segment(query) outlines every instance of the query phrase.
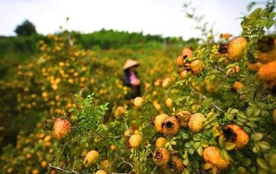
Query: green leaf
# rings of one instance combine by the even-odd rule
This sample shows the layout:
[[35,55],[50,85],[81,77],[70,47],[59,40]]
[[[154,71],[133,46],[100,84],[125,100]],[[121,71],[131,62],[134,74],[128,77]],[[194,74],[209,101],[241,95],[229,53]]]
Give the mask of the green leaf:
[[273,26],[275,22],[273,20],[269,20],[266,25],[266,28],[269,29]]
[[256,161],[258,166],[263,169],[265,170],[269,170],[269,167],[267,163],[264,159],[260,158],[257,158]]
[[254,133],[252,136],[253,141],[259,141],[263,138],[263,134],[261,133]]
[[258,145],[264,150],[269,150],[270,148],[270,144],[264,141],[260,141],[262,142],[258,142]]
[[233,150],[236,146],[236,144],[231,142],[226,142],[225,145],[225,149],[228,151]]

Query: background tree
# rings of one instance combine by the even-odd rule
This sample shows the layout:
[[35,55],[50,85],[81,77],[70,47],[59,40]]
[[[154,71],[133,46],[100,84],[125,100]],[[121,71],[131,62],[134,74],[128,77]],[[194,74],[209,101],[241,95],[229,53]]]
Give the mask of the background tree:
[[27,20],[25,20],[22,24],[17,26],[15,30],[15,33],[19,36],[27,36],[35,34],[37,34],[35,27],[35,25],[29,21]]

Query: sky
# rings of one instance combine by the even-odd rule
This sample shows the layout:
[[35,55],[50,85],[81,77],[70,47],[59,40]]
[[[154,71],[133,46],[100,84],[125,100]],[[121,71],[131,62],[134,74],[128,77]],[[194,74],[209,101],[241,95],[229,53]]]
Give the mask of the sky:
[[[180,36],[186,39],[199,36],[199,32],[194,29],[196,24],[185,16],[183,5],[188,0],[0,0],[0,35],[9,36],[15,35],[14,31],[17,25],[22,23],[26,19],[32,22],[36,27],[37,32],[43,34],[55,33],[59,31],[59,25],[67,29],[79,31],[84,33],[88,33],[99,30],[103,28],[123,31],[138,32],[142,32],[145,34],[158,34],[165,37],[170,36]],[[205,21],[211,23],[215,22],[214,29],[222,33],[230,32],[234,35],[239,35],[241,31],[240,25],[242,13],[246,13],[246,7],[251,0],[192,0],[192,4],[198,7],[198,14],[205,14]],[[71,18],[66,25],[66,17]]]

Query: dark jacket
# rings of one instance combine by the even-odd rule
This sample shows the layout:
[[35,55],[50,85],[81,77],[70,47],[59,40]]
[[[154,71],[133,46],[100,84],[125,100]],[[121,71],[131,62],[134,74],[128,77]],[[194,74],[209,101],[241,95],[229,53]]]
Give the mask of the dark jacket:
[[[139,96],[141,96],[140,85],[139,86],[135,86],[131,84],[130,79],[130,73],[127,69],[124,74],[122,79],[125,86],[129,87],[130,89],[131,87],[131,92],[127,94],[126,98],[129,99],[133,99]],[[135,74],[138,79],[139,77],[139,76],[137,72],[135,70]]]

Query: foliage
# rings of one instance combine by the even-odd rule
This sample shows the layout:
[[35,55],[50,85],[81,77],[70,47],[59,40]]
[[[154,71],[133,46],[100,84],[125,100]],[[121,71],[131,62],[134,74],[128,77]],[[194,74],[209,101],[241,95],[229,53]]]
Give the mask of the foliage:
[[34,24],[27,20],[25,20],[22,24],[17,26],[15,30],[15,33],[19,36],[28,36],[32,35],[37,34]]

